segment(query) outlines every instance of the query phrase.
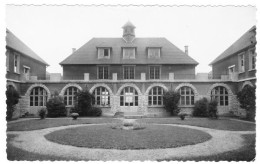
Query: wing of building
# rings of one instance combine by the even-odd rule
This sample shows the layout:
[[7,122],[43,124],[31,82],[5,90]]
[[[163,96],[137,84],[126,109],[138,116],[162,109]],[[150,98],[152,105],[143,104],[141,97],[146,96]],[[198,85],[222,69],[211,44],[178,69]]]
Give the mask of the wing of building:
[[7,71],[6,78],[10,80],[23,81],[30,78],[32,76],[34,76],[40,79],[44,79],[46,75],[46,66],[48,66],[48,64],[30,48],[16,36],[9,30],[7,28],[6,33],[6,65]]

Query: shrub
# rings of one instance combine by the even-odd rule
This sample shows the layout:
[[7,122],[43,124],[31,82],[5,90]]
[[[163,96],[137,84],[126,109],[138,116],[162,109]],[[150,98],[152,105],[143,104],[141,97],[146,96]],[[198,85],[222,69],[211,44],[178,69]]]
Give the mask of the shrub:
[[184,120],[187,115],[186,113],[179,113],[178,116],[182,119],[180,120]]
[[57,91],[56,90],[52,96],[52,98],[50,98],[46,104],[46,105],[48,112],[47,116],[50,117],[59,117],[66,116],[66,111],[65,104],[63,102],[63,98],[60,96],[59,95]]
[[218,102],[216,100],[212,100],[208,105],[208,114],[210,118],[216,118],[217,120],[218,116],[218,112],[217,110]]
[[240,103],[240,107],[246,110],[246,116],[248,120],[255,120],[256,104],[256,100],[255,87],[254,87],[247,85],[242,89],[242,90],[238,92],[237,96],[238,100]]
[[179,93],[174,92],[172,91],[168,91],[170,92],[165,92],[163,96],[163,100],[165,109],[169,112],[172,113],[170,114],[174,116],[176,115],[180,112],[179,111],[178,105],[180,97]]
[[193,116],[203,117],[207,117],[208,115],[208,102],[207,98],[203,97],[205,98],[199,99],[201,100],[196,101],[194,105]]
[[13,115],[14,109],[15,111],[15,105],[19,102],[19,98],[20,98],[19,94],[13,86],[8,86],[6,92],[6,99],[7,109],[6,116],[6,120],[11,120]]
[[90,93],[87,89],[83,89],[85,90],[80,91],[76,94],[75,111],[77,111],[78,112],[80,116],[88,116],[88,114],[91,114],[96,112],[90,109],[92,109],[92,103],[94,103],[95,99],[94,100],[94,95]]
[[94,117],[98,117],[102,115],[102,110],[100,108],[96,107],[92,107],[88,112],[87,115],[90,116]]
[[38,113],[41,119],[44,119],[46,115],[47,109],[46,111],[46,107],[41,108],[38,112]]
[[116,112],[114,115],[114,117],[124,117],[124,112]]

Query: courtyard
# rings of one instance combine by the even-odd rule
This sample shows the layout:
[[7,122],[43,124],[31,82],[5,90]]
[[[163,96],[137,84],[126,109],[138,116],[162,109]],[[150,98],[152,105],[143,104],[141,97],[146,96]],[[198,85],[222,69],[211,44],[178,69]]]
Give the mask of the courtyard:
[[[184,161],[191,160],[200,161],[204,160],[209,161],[252,161],[255,157],[255,123],[232,119],[224,117],[219,119],[197,118],[191,117],[181,121],[178,117],[155,118],[143,118],[131,119],[103,117],[99,118],[87,118],[81,117],[76,120],[69,118],[48,118],[43,120],[36,118],[24,119],[8,122],[7,127],[7,156],[9,160],[77,160],[100,160],[104,161],[113,160],[122,160],[126,161],[141,160],[156,160],[154,161],[175,160]],[[129,129],[130,125],[133,125],[133,129]]]

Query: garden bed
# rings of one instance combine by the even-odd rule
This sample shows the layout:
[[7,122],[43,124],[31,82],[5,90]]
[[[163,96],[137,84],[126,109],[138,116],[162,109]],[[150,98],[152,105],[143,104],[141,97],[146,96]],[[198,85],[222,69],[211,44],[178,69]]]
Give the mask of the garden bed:
[[171,148],[178,147],[188,145],[193,145],[199,143],[204,142],[210,139],[211,137],[210,135],[204,132],[187,128],[175,127],[171,126],[159,125],[147,125],[145,129],[139,130],[127,130],[113,129],[108,125],[97,125],[93,126],[88,126],[73,128],[62,130],[56,131],[46,135],[46,139],[60,144],[69,145],[80,147],[94,148],[113,149],[123,149],[121,150],[130,149],[148,149]]

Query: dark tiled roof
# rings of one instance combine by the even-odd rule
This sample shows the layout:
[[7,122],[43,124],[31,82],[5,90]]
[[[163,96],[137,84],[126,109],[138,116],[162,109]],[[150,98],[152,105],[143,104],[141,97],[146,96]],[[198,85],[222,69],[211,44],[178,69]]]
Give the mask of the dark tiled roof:
[[235,42],[220,55],[214,60],[209,64],[212,65],[228,57],[245,48],[256,43],[255,33],[256,27],[257,26],[254,26],[251,28]]
[[14,35],[11,31],[7,29],[6,32],[6,46],[15,50],[23,54],[24,55],[28,56],[48,66],[48,64],[33,51],[24,43]]
[[[193,59],[166,39],[164,38],[135,38],[132,43],[127,43],[121,38],[93,38],[88,42],[68,57],[60,63],[61,65],[72,64],[192,64],[197,65],[198,63]],[[136,59],[122,59],[122,47],[136,47],[137,49]],[[111,47],[112,51],[110,59],[98,59],[97,54],[97,47]],[[161,47],[161,59],[148,59],[147,51],[147,47]]]

